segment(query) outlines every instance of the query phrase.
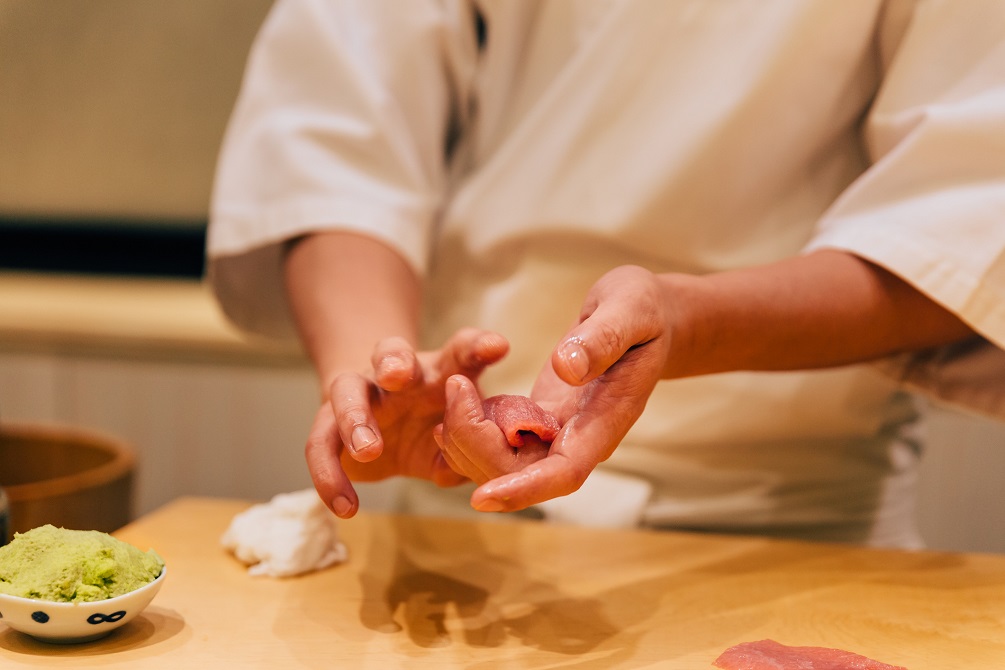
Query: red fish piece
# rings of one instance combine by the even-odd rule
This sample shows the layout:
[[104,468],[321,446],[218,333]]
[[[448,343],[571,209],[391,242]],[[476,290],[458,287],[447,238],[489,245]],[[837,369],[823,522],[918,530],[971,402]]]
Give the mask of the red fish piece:
[[743,643],[725,650],[712,665],[723,670],[908,670],[901,666],[895,666],[873,660],[855,653],[831,648],[803,646],[788,646],[769,639]]
[[529,398],[517,395],[501,394],[483,400],[483,407],[486,418],[494,422],[503,430],[509,444],[514,447],[524,446],[524,433],[534,433],[546,444],[554,440],[560,428],[557,419]]

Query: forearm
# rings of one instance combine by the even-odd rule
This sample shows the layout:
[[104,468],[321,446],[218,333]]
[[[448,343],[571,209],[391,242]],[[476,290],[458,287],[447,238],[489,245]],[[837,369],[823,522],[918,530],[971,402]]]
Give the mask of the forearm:
[[309,235],[291,243],[285,256],[284,277],[289,304],[303,344],[313,362],[325,394],[338,372],[359,371],[367,365],[376,343],[385,337],[400,336],[414,344],[417,338],[421,291],[418,277],[399,255],[381,242],[354,233],[327,232]]
[[697,277],[666,275],[659,276],[670,304],[672,343],[663,376],[669,378],[738,370],[782,370],[818,368],[865,361],[901,352],[918,350],[963,339],[974,334],[964,322],[886,270],[845,252],[821,251],[762,267]]

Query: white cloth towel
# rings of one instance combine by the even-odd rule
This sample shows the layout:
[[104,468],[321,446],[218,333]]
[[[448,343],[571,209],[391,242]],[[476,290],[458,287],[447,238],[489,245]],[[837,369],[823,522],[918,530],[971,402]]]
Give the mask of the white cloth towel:
[[347,559],[348,550],[338,537],[337,519],[324,505],[313,488],[300,491],[276,495],[267,503],[257,504],[235,516],[221,538],[221,544],[239,560],[249,566],[248,574],[278,577],[289,577],[324,568]]
[[584,526],[610,528],[635,528],[641,523],[645,507],[653,493],[653,485],[642,478],[596,469],[576,492],[540,503],[536,506],[549,521]]

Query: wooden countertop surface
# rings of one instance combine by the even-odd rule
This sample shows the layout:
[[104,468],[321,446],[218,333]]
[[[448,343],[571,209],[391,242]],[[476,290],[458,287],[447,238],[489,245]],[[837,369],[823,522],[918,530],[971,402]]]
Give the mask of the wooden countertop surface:
[[116,535],[142,548],[153,547],[166,559],[170,573],[159,595],[142,615],[103,640],[83,645],[48,645],[0,626],[0,667],[244,668],[471,668],[484,670],[542,668],[654,668],[707,670],[721,651],[739,642],[770,638],[788,644],[836,647],[914,670],[1005,669],[1005,556],[871,550],[835,545],[671,533],[590,530],[528,522],[479,522],[365,514],[339,525],[351,555],[347,563],[294,579],[249,577],[245,568],[220,548],[219,537],[234,516],[250,502],[184,497],[127,526]]
[[307,359],[297,345],[249,338],[228,322],[217,305],[206,282],[195,280],[0,272],[0,350],[8,352],[180,360],[199,362],[289,366],[307,366]]

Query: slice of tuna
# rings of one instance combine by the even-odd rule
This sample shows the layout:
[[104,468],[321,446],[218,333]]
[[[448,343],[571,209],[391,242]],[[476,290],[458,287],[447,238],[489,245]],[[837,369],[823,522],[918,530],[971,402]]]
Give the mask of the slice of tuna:
[[485,399],[483,405],[486,418],[494,422],[503,430],[509,444],[514,447],[524,446],[524,433],[535,433],[544,443],[552,443],[561,427],[556,418],[528,397],[516,395],[501,394]]
[[855,653],[831,648],[802,646],[787,646],[770,639],[743,643],[725,650],[712,665],[723,670],[908,670],[904,667],[891,665],[870,659]]

